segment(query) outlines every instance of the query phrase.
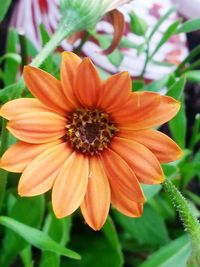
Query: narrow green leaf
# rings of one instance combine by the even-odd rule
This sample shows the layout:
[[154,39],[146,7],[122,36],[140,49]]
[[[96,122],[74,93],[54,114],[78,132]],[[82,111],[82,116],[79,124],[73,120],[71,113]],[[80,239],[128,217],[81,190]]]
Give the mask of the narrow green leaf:
[[180,99],[181,103],[181,107],[177,115],[168,123],[169,125],[170,130],[173,138],[180,147],[184,149],[185,147],[186,136],[187,122],[185,111],[185,107],[183,95]]
[[148,40],[152,40],[151,39],[157,31],[161,25],[170,15],[176,11],[176,9],[177,8],[173,7],[169,9],[158,21],[155,25],[150,33],[150,34],[148,38]]
[[11,3],[11,0],[3,0],[2,2],[1,0],[0,15],[0,22],[3,20],[6,14]]
[[176,81],[169,89],[166,95],[169,96],[170,96],[178,100],[179,100],[181,96],[184,89],[186,80],[185,77],[182,77]]
[[187,55],[185,59],[180,63],[175,72],[175,75],[178,76],[181,74],[183,68],[183,72],[184,71],[186,70],[184,69],[187,62],[188,63],[190,62],[200,55],[200,45],[198,45],[191,51],[190,51],[189,55]]
[[109,240],[111,244],[118,254],[121,259],[121,264],[125,263],[124,262],[124,260],[122,250],[117,233],[116,229],[112,220],[109,216],[102,230],[107,239],[108,240]]
[[168,82],[170,76],[169,75],[165,75],[164,77],[149,84],[144,87],[144,90],[155,92],[159,92],[160,90],[165,88]]
[[170,25],[168,29],[165,31],[157,45],[154,50],[150,58],[154,58],[153,57],[159,50],[163,45],[164,44],[168,41],[171,36],[176,32],[176,30],[180,23],[180,20],[178,20],[176,21]]
[[[44,198],[43,196],[39,196],[30,198],[23,199],[19,197],[17,197],[12,194],[10,194],[8,198],[9,204],[8,216],[20,222],[30,226],[33,227],[40,227],[44,212]],[[5,230],[5,235],[2,241],[2,261],[3,261],[2,265],[6,265],[7,262],[11,262],[22,249],[24,249],[27,244],[21,237],[14,232],[7,228]]]
[[192,133],[189,143],[189,149],[193,151],[193,150],[195,146],[200,140],[200,114],[197,114],[195,117],[195,121],[193,125]]
[[130,14],[130,25],[131,31],[135,34],[139,36],[144,36],[147,30],[147,24],[145,20],[136,15],[136,13],[132,11]]
[[4,55],[0,57],[0,62],[1,64],[4,60],[8,59],[11,59],[15,62],[19,64],[21,63],[21,59],[20,55],[19,55],[15,53],[8,53],[4,54]]
[[60,245],[52,239],[47,235],[41,231],[32,227],[28,226],[13,219],[5,216],[0,216],[0,224],[5,226],[9,228],[18,234],[30,244],[42,250],[44,250],[51,251],[70,258],[76,259],[80,259],[80,255],[75,252],[64,247]]
[[196,31],[200,29],[200,18],[195,18],[197,19],[192,19],[188,20],[180,26],[180,27],[177,31],[177,33],[186,33]]
[[181,267],[185,266],[191,252],[190,243],[187,235],[183,235],[177,239],[173,241],[172,241],[167,245],[163,247],[148,258],[140,267]]
[[200,70],[191,70],[193,71],[188,71],[185,73],[186,77],[187,80],[191,82],[200,83]]
[[[3,74],[4,78],[4,82],[5,86],[9,85],[15,82],[18,70],[19,64],[17,61],[13,61],[13,59],[9,58],[8,57],[5,61],[5,65]],[[18,35],[16,31],[17,30],[11,29],[10,28],[7,39],[6,53],[13,53],[17,54]]]
[[[70,239],[70,235],[72,224],[72,218],[69,216],[65,218],[61,219],[57,219],[54,214],[52,210],[50,208],[50,212],[46,219],[43,231],[50,236],[50,237],[61,245],[66,246]],[[60,257],[61,256],[56,253],[51,252],[47,251],[44,251],[41,258],[39,267],[59,267],[60,265]]]

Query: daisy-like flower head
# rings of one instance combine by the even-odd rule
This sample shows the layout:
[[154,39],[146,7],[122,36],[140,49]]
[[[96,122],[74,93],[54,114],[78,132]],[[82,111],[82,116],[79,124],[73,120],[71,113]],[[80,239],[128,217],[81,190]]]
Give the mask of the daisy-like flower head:
[[27,87],[36,98],[24,98],[13,100],[3,105],[0,111],[2,116],[8,120],[7,128],[19,141],[8,149],[1,159],[1,167],[11,172],[22,172],[18,187],[18,191],[21,196],[36,196],[52,189],[52,199],[53,209],[57,217],[61,218],[71,214],[80,206],[84,219],[93,229],[97,230],[101,228],[105,221],[109,212],[110,202],[118,210],[129,217],[137,217],[141,215],[145,198],[139,183],[156,184],[163,182],[164,176],[160,163],[173,161],[178,159],[182,153],[176,143],[164,134],[152,128],[166,122],[176,115],[179,109],[179,104],[175,99],[152,92],[131,92],[131,78],[127,72],[123,72],[113,75],[105,81],[101,80],[94,66],[89,58],[80,59],[77,55],[69,52],[63,52],[62,57],[60,80],[58,80],[43,70],[29,66],[25,67],[24,76]]

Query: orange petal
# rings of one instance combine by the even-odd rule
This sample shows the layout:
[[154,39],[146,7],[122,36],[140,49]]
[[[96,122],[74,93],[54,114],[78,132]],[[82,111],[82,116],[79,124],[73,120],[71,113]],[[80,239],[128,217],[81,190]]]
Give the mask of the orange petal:
[[16,137],[21,140],[25,142],[32,143],[40,143],[49,142],[58,139],[63,136],[64,136],[65,132],[66,119],[55,113],[47,112],[30,112],[32,113],[28,113],[22,114],[18,116],[13,120],[9,121],[7,125],[7,129]]
[[180,158],[183,154],[183,153],[180,147],[170,138],[166,135],[158,131],[154,130],[131,131],[130,131],[128,130],[123,130],[119,132],[118,136],[120,137],[129,139],[137,142],[143,145],[153,152],[155,155],[161,163],[165,163],[174,161]]
[[111,201],[114,207],[119,211],[125,215],[129,217],[139,217],[142,215],[143,209],[143,203],[137,203],[129,199],[123,194],[118,193],[117,195],[112,189],[111,194]]
[[125,103],[128,101],[131,91],[132,84],[130,76],[128,72],[122,72],[117,74],[113,75],[106,80],[103,86],[101,100],[99,101],[99,105],[102,109],[106,109],[107,112],[111,112],[117,108],[118,109]]
[[71,104],[72,107],[74,108],[78,106],[78,102],[74,94],[73,90],[73,86],[76,73],[78,67],[81,62],[81,59],[75,54],[71,52],[63,52],[62,55],[61,70],[60,74],[62,87],[65,95],[68,100]]
[[48,73],[38,68],[37,68],[30,66],[25,66],[23,74],[24,79],[27,86],[31,93],[49,108],[59,113],[60,114],[64,115],[66,112],[71,110],[69,106],[68,107],[68,102],[62,90],[61,82]]
[[138,130],[143,129],[154,127],[162,124],[168,121],[174,117],[176,115],[180,108],[180,103],[171,97],[165,96],[161,96],[159,105],[153,109],[149,112],[146,111],[146,115],[144,114],[141,118],[135,119],[132,120],[132,123],[124,123],[120,125],[120,127],[128,129]]
[[131,94],[128,101],[117,110],[113,112],[111,112],[111,116],[114,120],[117,123],[121,125],[126,124],[130,124],[133,128],[137,121],[138,122],[142,121],[147,117],[149,117],[152,112],[159,106],[161,97],[158,93],[149,92],[143,91],[145,92],[135,92]]
[[75,81],[75,86],[74,88],[76,96],[83,106],[96,106],[98,100],[101,92],[101,81],[99,77],[98,73],[95,67],[89,58],[84,58],[79,66],[77,70],[77,73]]
[[113,35],[113,39],[111,45],[106,49],[100,52],[102,53],[100,54],[107,55],[113,52],[118,46],[123,35],[125,28],[125,21],[124,16],[119,10],[115,9],[116,10],[113,10],[107,14],[108,19],[113,26],[114,30]]
[[31,144],[22,142],[18,142],[11,146],[3,155],[0,161],[0,167],[8,171],[15,172],[23,172],[24,170],[31,161],[44,151],[51,147],[52,147],[62,142],[61,140],[57,140],[52,142],[41,144]]
[[33,196],[41,194],[47,191],[52,188],[54,181],[60,170],[63,164],[66,160],[72,153],[71,149],[70,149],[65,142],[61,144],[57,145],[48,149],[42,153],[31,162],[25,170],[22,175],[19,182],[18,189],[19,195],[24,196]]
[[74,152],[68,159],[63,166],[54,184],[52,192],[52,199],[53,209],[56,215],[56,217],[61,218],[69,215],[75,211],[80,205],[85,195],[87,187],[88,182],[89,170],[88,158],[83,155],[84,154]]
[[5,118],[5,119],[10,120],[14,119],[16,116],[29,112],[33,112],[50,111],[47,106],[43,105],[39,100],[31,98],[20,98],[8,102],[1,107],[0,111],[0,115]]
[[104,224],[108,215],[110,204],[110,188],[107,177],[105,173],[101,162],[99,158],[95,157],[91,157],[89,163],[89,173],[90,173],[88,181],[88,185],[84,200],[81,205],[81,210],[87,224],[95,230],[100,230]]
[[118,194],[125,195],[126,198],[129,199],[134,202],[140,203],[146,201],[139,183],[135,175],[131,169],[127,164],[118,154],[113,151],[109,149],[104,150],[106,151],[102,153],[102,159],[104,164],[104,168],[106,172],[109,179],[110,184],[112,191],[112,192],[115,192],[116,197]]
[[164,175],[161,167],[159,162],[152,152],[144,146],[134,141],[130,141],[130,140],[117,137],[116,137],[112,140],[111,145],[111,149],[113,150],[123,158],[131,168],[137,177],[140,182],[146,184],[157,184],[163,182],[164,178]]

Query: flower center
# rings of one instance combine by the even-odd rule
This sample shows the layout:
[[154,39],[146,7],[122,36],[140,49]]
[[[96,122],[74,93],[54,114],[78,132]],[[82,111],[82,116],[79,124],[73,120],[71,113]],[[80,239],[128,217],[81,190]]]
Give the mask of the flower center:
[[115,134],[117,130],[110,118],[108,114],[97,109],[79,108],[73,112],[68,114],[68,121],[66,127],[67,130],[66,135],[67,140],[75,150],[91,155],[97,154],[104,150],[108,145]]

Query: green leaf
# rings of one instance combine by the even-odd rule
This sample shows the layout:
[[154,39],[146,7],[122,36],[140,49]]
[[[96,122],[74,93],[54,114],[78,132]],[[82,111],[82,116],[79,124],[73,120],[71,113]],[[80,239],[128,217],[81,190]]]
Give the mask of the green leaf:
[[191,82],[198,83],[200,83],[200,70],[191,70],[193,71],[188,71],[185,73],[186,77],[187,80]]
[[11,0],[3,0],[2,2],[1,0],[0,15],[0,22],[3,20],[6,14],[11,3]]
[[147,30],[147,24],[144,19],[141,18],[136,15],[135,12],[132,11],[130,14],[130,25],[131,31],[135,34],[139,36],[144,36]]
[[152,247],[155,247],[166,244],[169,240],[168,232],[163,219],[157,213],[149,204],[145,204],[144,208],[144,212],[140,218],[130,218],[125,216],[118,212],[114,211],[114,216],[116,220],[127,233],[140,244],[146,244]]
[[75,252],[64,247],[60,245],[43,232],[39,230],[32,227],[28,226],[13,219],[5,216],[0,216],[0,224],[5,226],[9,228],[15,232],[28,242],[30,244],[38,248],[39,249],[44,250],[51,251],[70,258],[76,259],[80,259],[80,255]]
[[176,81],[169,89],[166,95],[169,96],[170,96],[178,100],[179,100],[181,96],[184,89],[186,80],[185,77],[182,77]]
[[119,258],[121,258],[121,262],[123,265],[124,260],[122,252],[122,250],[118,237],[116,229],[112,220],[109,216],[102,230],[105,235],[107,239],[116,251],[118,254]]
[[144,90],[155,92],[159,92],[161,89],[165,88],[168,82],[170,75],[165,75],[164,77],[149,84],[144,87]]
[[192,59],[193,61],[196,57],[197,59],[200,54],[200,45],[198,45],[191,51],[190,51],[189,55],[187,55],[185,59],[180,63],[175,72],[175,75],[178,76],[184,71],[185,71],[185,67],[186,63],[192,62]]
[[181,106],[179,111],[177,115],[170,121],[169,122],[169,127],[173,138],[176,142],[181,148],[185,148],[186,137],[187,121],[185,111],[185,107],[183,95],[180,99],[181,103]]
[[162,186],[160,185],[149,185],[143,184],[141,185],[144,192],[144,194],[147,199],[148,200],[149,200],[157,194],[159,193],[162,188]]
[[[9,208],[9,210],[8,215],[12,218],[32,227],[39,227],[41,223],[43,217],[44,211],[44,198],[45,197],[41,196],[36,197],[23,199],[18,197],[19,198],[14,197],[14,195],[10,194],[8,200],[12,200],[11,204],[13,204]],[[12,261],[14,258],[27,244],[21,237],[9,229],[6,229],[4,238],[2,244],[2,259],[4,264],[1,265],[6,265],[5,263],[8,262]],[[13,202],[14,199],[14,204]]]
[[[51,209],[49,214],[46,219],[44,227],[44,232],[47,234],[53,239],[60,244],[64,246],[68,243],[70,239],[70,235],[72,224],[72,220],[70,216],[67,217],[62,219],[57,219]],[[58,254],[51,252],[47,251],[43,251],[40,263],[40,267],[59,267],[60,265],[60,257]]]
[[1,64],[4,60],[8,59],[11,59],[15,62],[19,64],[21,63],[21,56],[15,53],[8,53],[4,54],[4,55],[0,57],[0,62]]
[[[19,63],[10,58],[7,58],[5,62],[4,72],[3,77],[4,75],[4,82],[5,86],[7,86],[15,82],[16,80],[17,73],[18,71]],[[6,53],[13,53],[17,54],[18,35],[15,29],[10,29],[8,35],[7,42]]]
[[[42,43],[43,48],[44,47],[50,39],[50,37],[43,24],[40,24],[39,27]],[[53,61],[52,54],[50,54],[42,65],[41,68],[49,72],[49,73],[53,73]]]
[[189,143],[189,149],[193,151],[195,146],[200,140],[200,114],[198,114],[195,116],[195,120],[193,126],[192,133]]
[[184,235],[169,243],[169,244],[163,247],[159,250],[150,256],[140,267],[182,267],[186,266],[186,263],[189,257],[191,252],[190,243],[187,235]]
[[132,91],[138,91],[143,90],[144,86],[144,82],[143,79],[140,79],[136,80],[132,80]]
[[186,33],[196,31],[200,29],[200,18],[195,18],[197,19],[192,19],[188,20],[180,26],[180,27],[177,31],[177,33]]
[[152,40],[151,39],[157,31],[163,22],[165,22],[168,17],[177,10],[175,9],[177,8],[173,7],[169,9],[157,22],[153,28],[149,35],[148,40]]
[[166,30],[162,36],[160,41],[159,41],[152,54],[151,53],[151,58],[153,58],[153,57],[163,45],[164,44],[168,41],[171,36],[176,32],[176,30],[180,23],[180,20],[178,20],[176,21],[170,25],[168,29]]

